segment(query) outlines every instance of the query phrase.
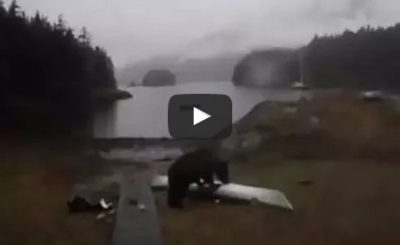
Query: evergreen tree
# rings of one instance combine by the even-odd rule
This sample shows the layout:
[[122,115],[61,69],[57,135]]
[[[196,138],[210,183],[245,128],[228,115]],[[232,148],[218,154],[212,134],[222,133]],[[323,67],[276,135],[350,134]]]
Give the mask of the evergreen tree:
[[68,27],[61,14],[56,23],[52,23],[38,12],[28,19],[15,0],[12,2],[7,11],[0,0],[0,113],[0,126],[9,126],[30,131],[67,132],[73,132],[84,124],[90,115],[94,101],[92,96],[98,90],[117,88],[114,76],[114,70],[111,60],[105,51],[91,45],[89,32],[84,27],[79,37],[75,36],[72,29]]
[[340,35],[333,35],[314,38],[310,44],[306,47],[305,56],[305,63],[307,64],[306,75],[309,84],[315,87],[341,87],[365,89],[400,89],[400,82],[398,78],[400,77],[400,24],[395,25],[387,28],[374,28],[370,26],[362,27],[356,32],[346,30]]
[[4,8],[4,4],[3,0],[0,0],[0,17],[3,17],[6,13],[6,9]]
[[83,27],[81,30],[81,32],[78,37],[81,43],[82,43],[89,46],[91,41],[91,38],[89,33],[86,27]]
[[58,20],[56,24],[55,25],[55,29],[59,31],[63,34],[66,32],[67,26],[66,28],[66,23],[63,17],[63,15],[59,15],[58,18]]
[[8,10],[8,14],[12,17],[17,17],[20,13],[20,6],[18,5],[16,0],[13,0],[10,5]]

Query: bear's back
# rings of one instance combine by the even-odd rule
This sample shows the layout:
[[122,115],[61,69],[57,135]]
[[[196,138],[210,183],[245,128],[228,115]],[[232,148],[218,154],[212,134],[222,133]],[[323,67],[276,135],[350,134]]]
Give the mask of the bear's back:
[[170,167],[169,172],[171,174],[187,175],[191,175],[193,173],[197,173],[205,171],[203,170],[208,170],[213,169],[213,165],[215,164],[216,158],[215,154],[211,151],[206,149],[200,149],[186,154],[181,157]]

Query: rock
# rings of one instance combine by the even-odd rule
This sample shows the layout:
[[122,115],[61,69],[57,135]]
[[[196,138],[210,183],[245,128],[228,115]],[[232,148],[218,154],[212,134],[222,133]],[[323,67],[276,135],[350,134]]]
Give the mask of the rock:
[[176,84],[176,75],[170,71],[168,70],[150,70],[144,77],[142,82],[143,86],[171,86]]

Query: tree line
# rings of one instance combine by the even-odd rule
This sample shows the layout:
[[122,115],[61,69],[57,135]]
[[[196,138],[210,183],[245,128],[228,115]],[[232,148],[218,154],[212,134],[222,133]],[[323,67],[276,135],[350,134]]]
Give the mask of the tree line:
[[15,0],[8,7],[0,0],[0,123],[3,128],[12,128],[29,131],[56,132],[70,133],[88,122],[94,102],[93,97],[94,92],[100,89],[116,89],[113,64],[110,58],[104,50],[91,44],[90,36],[86,28],[82,28],[79,34],[75,34],[72,28],[68,27],[61,15],[55,23],[50,22],[47,18],[38,12],[33,17],[28,17]]
[[237,65],[233,75],[233,81],[236,85],[253,86],[284,87],[290,87],[294,82],[303,79],[306,84],[314,88],[339,88],[362,89],[377,89],[400,90],[400,23],[386,28],[379,27],[375,28],[369,26],[361,28],[355,32],[347,30],[340,34],[334,35],[317,36],[307,45],[301,48],[292,50],[284,49],[256,51],[248,55]]
[[339,35],[328,35],[320,37],[316,36],[306,48],[302,52],[304,59],[304,73],[306,81],[312,86],[319,87],[344,87],[370,89],[400,89],[400,23],[386,28],[379,27],[375,28],[369,26],[360,28],[358,31],[354,32],[347,30]]

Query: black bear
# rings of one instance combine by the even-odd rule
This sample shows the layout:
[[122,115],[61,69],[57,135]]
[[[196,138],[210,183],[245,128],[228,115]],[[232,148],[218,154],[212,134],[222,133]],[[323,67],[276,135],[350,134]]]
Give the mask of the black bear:
[[223,184],[229,183],[228,164],[227,162],[222,160],[215,154],[211,151],[206,149],[198,149],[198,150],[188,153],[179,158],[168,170],[168,180],[169,184],[168,195],[168,205],[173,208],[183,208],[183,201],[190,184],[194,183],[203,184],[202,180],[214,187],[214,173]]

